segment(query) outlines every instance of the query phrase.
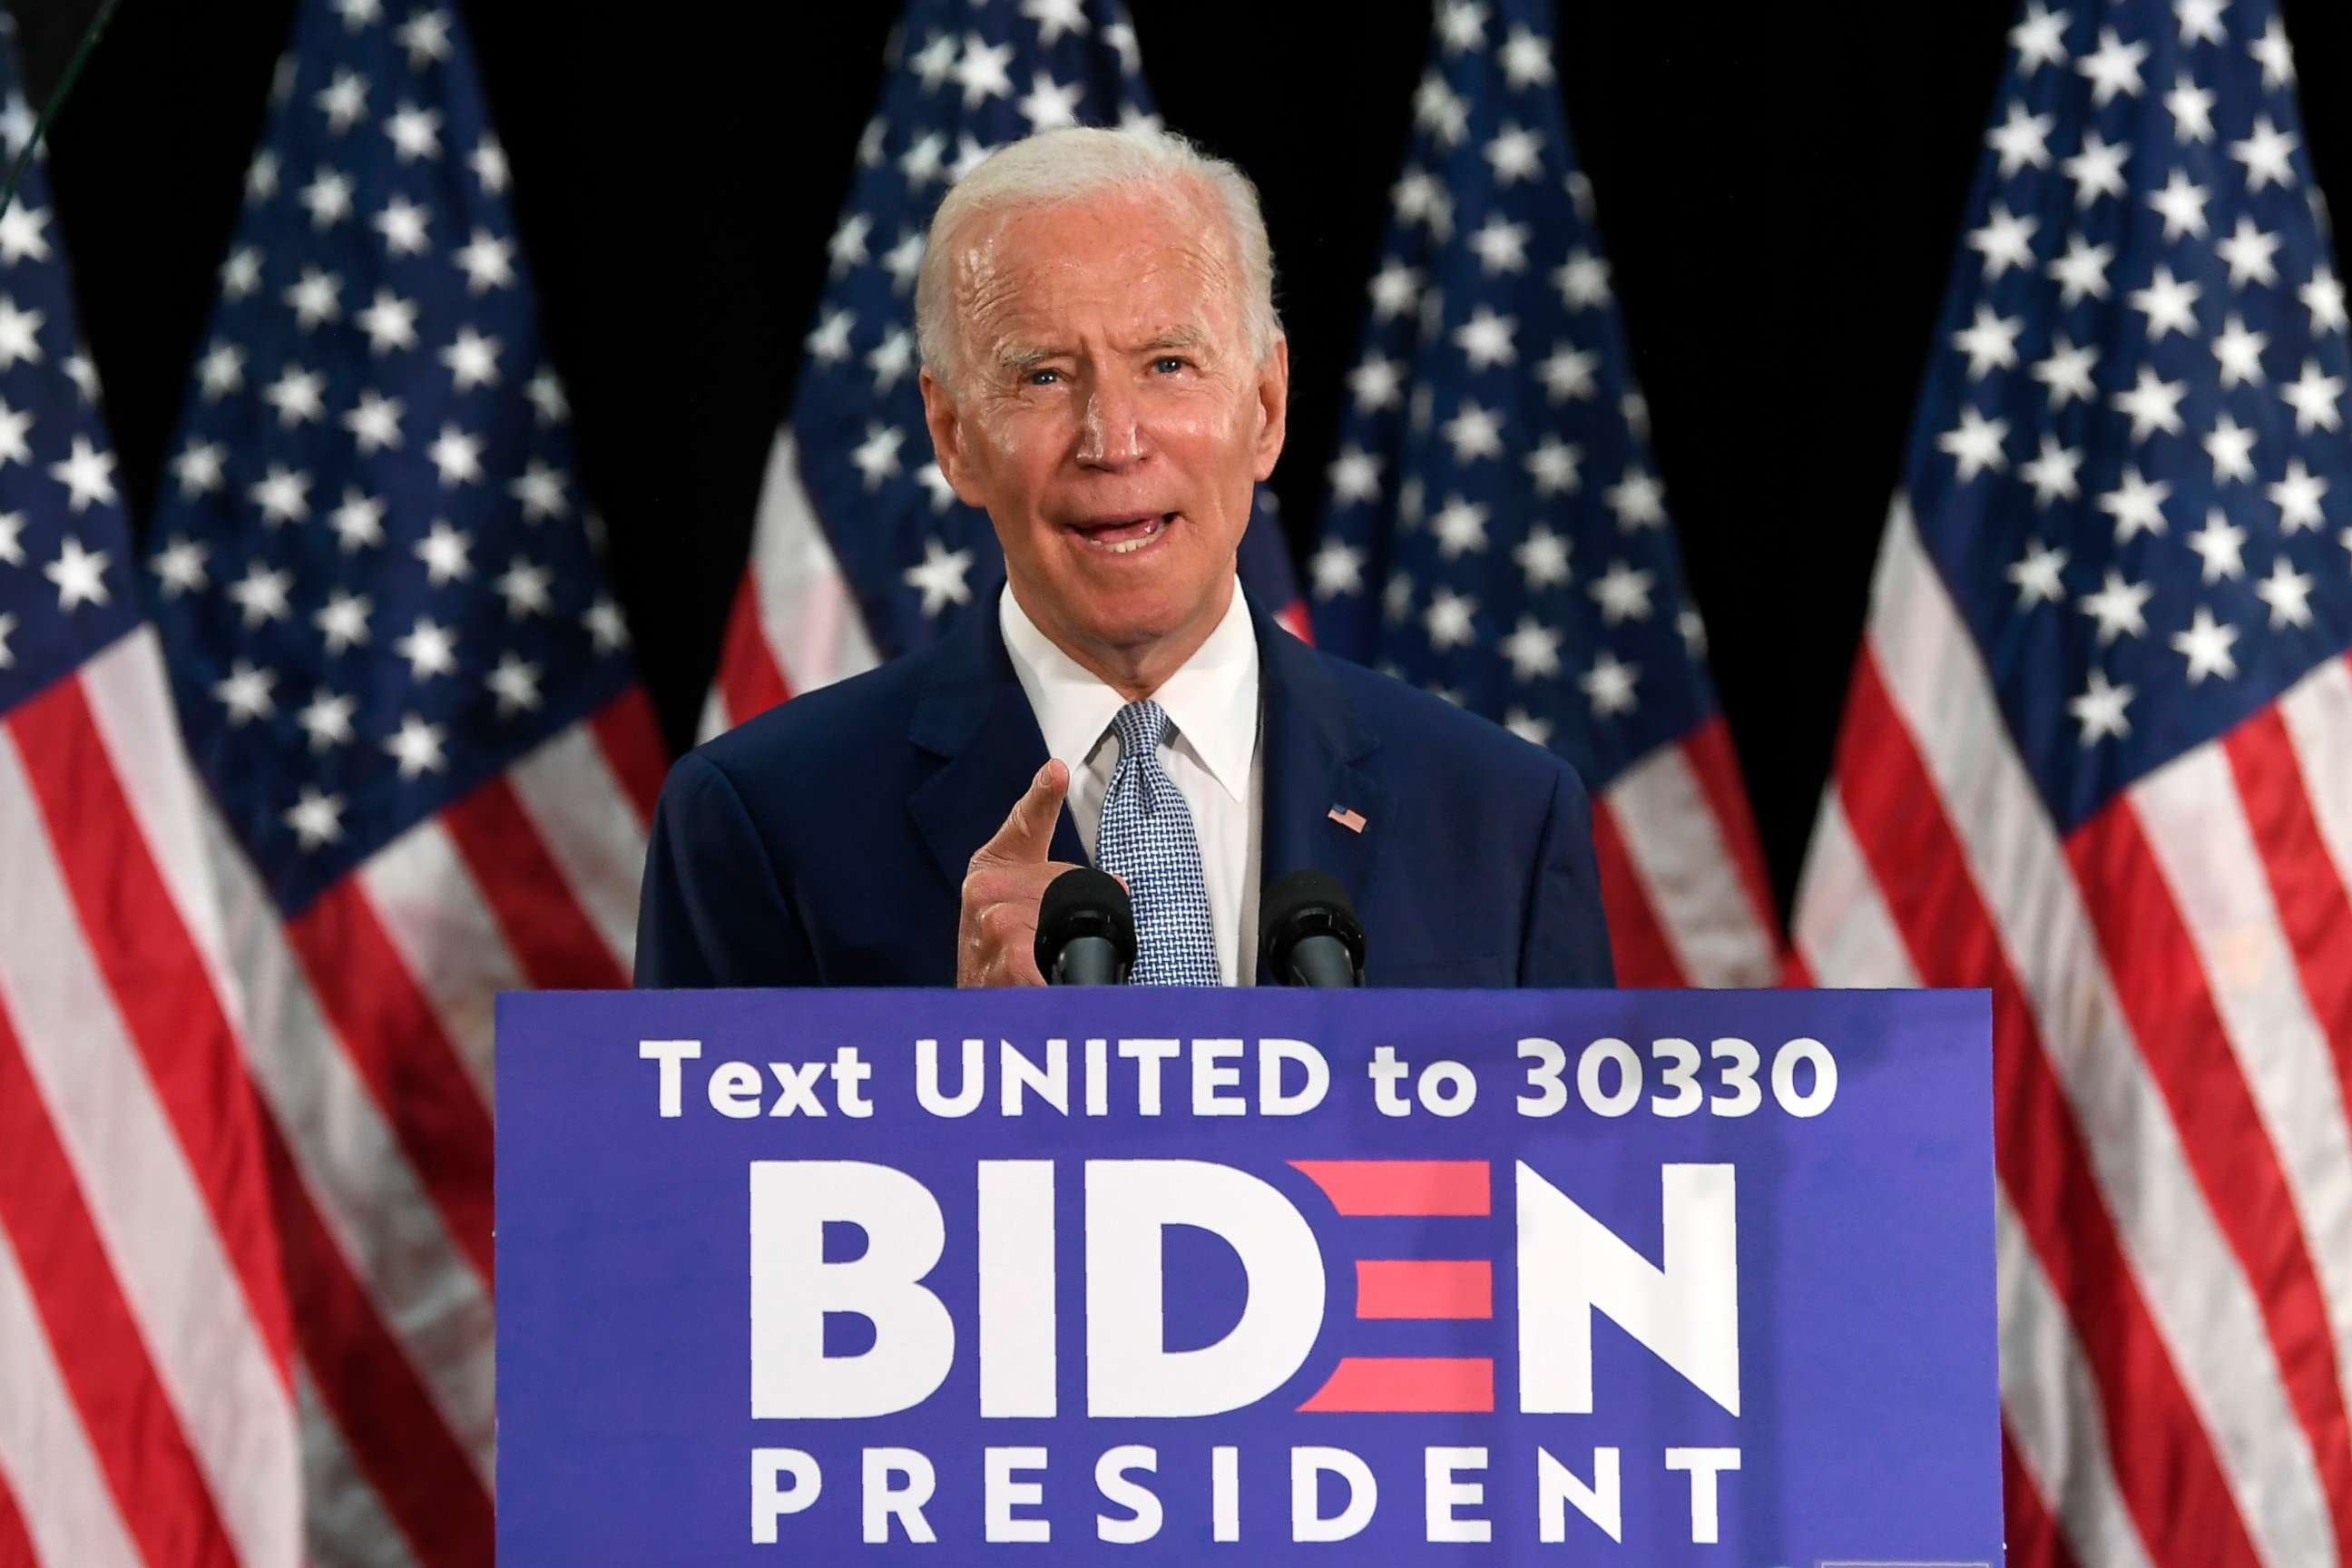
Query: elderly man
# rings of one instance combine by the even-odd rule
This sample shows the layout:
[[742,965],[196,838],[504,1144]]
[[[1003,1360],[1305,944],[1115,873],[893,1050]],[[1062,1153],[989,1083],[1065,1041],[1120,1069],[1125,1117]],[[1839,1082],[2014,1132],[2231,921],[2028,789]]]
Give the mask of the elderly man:
[[1137,908],[1139,983],[1254,984],[1258,890],[1300,867],[1328,871],[1349,891],[1368,934],[1367,984],[1595,986],[1612,980],[1584,790],[1566,763],[1439,700],[1316,651],[1280,629],[1238,589],[1234,563],[1256,483],[1271,473],[1285,441],[1288,361],[1273,303],[1271,255],[1254,189],[1239,171],[1159,132],[1065,129],[1003,147],[953,187],[933,220],[917,291],[922,394],[939,465],[959,497],[989,513],[1006,557],[1007,590],[930,649],[791,702],[695,752],[677,766],[662,795],[641,902],[637,982],[643,986],[1040,984],[1032,952],[1041,895],[1055,875],[1089,859],[1125,880]]

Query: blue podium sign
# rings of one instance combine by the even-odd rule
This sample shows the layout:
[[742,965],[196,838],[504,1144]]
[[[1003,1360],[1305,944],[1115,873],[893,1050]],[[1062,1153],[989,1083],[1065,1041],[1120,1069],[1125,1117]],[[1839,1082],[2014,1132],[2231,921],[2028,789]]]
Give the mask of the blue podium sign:
[[1115,988],[1046,992],[546,994],[502,996],[499,1011],[499,1546],[505,1563],[1543,1563],[1674,1564],[2000,1563],[2000,1531],[1989,1005],[1985,993],[1365,993]]

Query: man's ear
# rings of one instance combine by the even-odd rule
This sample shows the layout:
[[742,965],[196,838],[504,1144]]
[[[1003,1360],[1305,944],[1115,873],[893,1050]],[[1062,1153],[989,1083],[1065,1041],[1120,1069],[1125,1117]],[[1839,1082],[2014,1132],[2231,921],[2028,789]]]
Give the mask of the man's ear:
[[983,505],[973,484],[967,447],[971,433],[957,405],[945,385],[927,365],[919,374],[919,383],[925,411],[925,418],[939,468],[958,497],[975,508]]
[[1255,392],[1259,424],[1255,447],[1254,478],[1261,482],[1270,478],[1286,441],[1288,374],[1286,337],[1278,336],[1260,366]]

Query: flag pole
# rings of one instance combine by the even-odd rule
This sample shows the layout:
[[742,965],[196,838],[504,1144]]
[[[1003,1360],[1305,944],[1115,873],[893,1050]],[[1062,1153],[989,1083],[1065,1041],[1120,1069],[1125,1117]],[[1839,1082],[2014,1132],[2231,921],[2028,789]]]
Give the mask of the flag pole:
[[25,146],[18,153],[0,187],[0,216],[7,213],[25,171],[45,140],[46,133],[70,93],[86,61],[121,1],[104,0],[69,59],[54,93],[41,113]]

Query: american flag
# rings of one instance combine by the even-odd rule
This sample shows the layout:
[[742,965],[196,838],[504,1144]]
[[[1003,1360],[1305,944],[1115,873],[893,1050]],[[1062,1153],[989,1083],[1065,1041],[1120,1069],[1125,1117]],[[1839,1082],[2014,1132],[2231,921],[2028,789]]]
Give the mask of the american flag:
[[2031,3],[2017,26],[1874,582],[1871,616],[1795,920],[1801,965],[1823,984],[1990,986],[1994,996],[1998,1239],[2011,1563],[2304,1567],[2352,1561],[2352,450],[2344,429],[2347,316],[2299,129],[2294,62],[2272,0],[2079,0],[2063,9]]
[[[863,132],[852,192],[829,242],[830,277],[804,348],[791,412],[772,447],[749,558],[700,728],[706,739],[787,699],[931,643],[967,607],[992,607],[1004,564],[988,517],[957,500],[929,454],[918,379],[913,294],[929,219],[949,186],[1001,143],[1067,124],[1158,124],[1139,68],[1136,37],[1117,0],[910,0],[890,43],[880,106]],[[1302,635],[1307,626],[1269,493],[1262,489],[1241,549],[1241,578],[1254,596]]]
[[487,1563],[493,1550],[492,1002],[498,990],[625,984],[647,816],[664,762],[577,482],[564,395],[545,357],[509,204],[509,177],[455,11],[394,0],[308,0],[280,68],[151,533],[148,580],[186,742],[211,816],[233,970],[242,985],[291,1301],[313,1558],[324,1562]]
[[[0,1563],[67,1565],[198,1561],[291,1568],[302,1559],[299,1443],[287,1298],[216,904],[155,636],[142,613],[133,548],[39,163],[0,219]],[[0,21],[0,143],[13,161],[31,133],[5,21]]]
[[1769,984],[1779,962],[1769,887],[1727,733],[1707,678],[1702,623],[1688,601],[1584,179],[1576,170],[1554,70],[1554,23],[1549,0],[1441,0],[1380,265],[1338,455],[1330,465],[1324,540],[1310,564],[1315,625],[1324,645],[1440,692],[1571,760],[1593,792],[1596,846],[1620,983],[1636,985]]

